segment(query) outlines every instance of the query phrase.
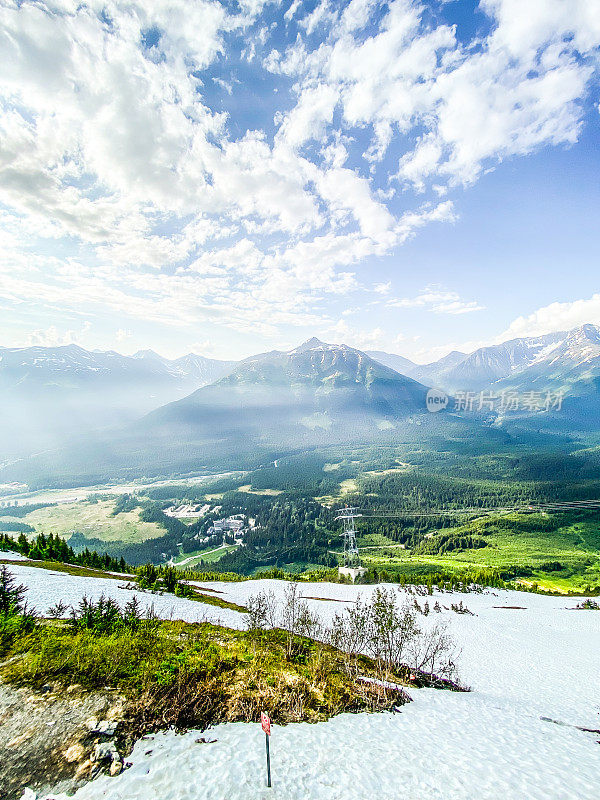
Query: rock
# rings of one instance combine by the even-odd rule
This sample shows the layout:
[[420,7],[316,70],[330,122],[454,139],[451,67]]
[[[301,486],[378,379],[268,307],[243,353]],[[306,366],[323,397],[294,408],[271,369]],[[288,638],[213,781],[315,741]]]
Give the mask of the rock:
[[91,758],[90,758],[80,764],[75,774],[75,779],[77,780],[90,777],[92,771],[95,766]]
[[106,710],[105,715],[107,719],[118,719],[122,717],[124,712],[124,704],[122,699],[118,699],[115,703]]
[[101,720],[96,726],[94,732],[107,736],[113,736],[117,730],[118,722],[106,720]]
[[31,734],[29,730],[21,735],[10,740],[6,745],[6,749],[13,749],[18,747],[30,738]]
[[82,760],[85,754],[85,749],[81,743],[76,743],[68,748],[64,753],[64,759],[70,763]]
[[117,729],[119,722],[110,720],[101,720],[99,721],[94,717],[88,719],[86,723],[90,733],[105,736],[113,736]]
[[[48,686],[52,683],[53,691],[41,694],[26,687],[15,687],[0,681],[0,799],[9,798],[16,800],[22,796],[24,787],[32,787],[45,800],[46,787],[60,786],[61,796],[68,796],[83,782],[89,780],[91,771],[96,767],[107,775],[113,760],[113,755],[121,745],[110,736],[111,724],[103,725],[101,729],[104,733],[91,733],[101,720],[112,724],[114,720],[121,720],[117,729],[117,735],[124,726],[125,700],[122,712],[113,714],[110,709],[121,699],[115,694],[108,696],[100,690],[65,691],[55,682],[47,679]],[[97,754],[105,759],[97,762],[91,758],[96,744],[106,743],[111,740],[115,746]]]
[[123,769],[123,765],[121,761],[116,760],[112,762],[109,770],[109,774],[114,777],[120,774]]
[[110,741],[97,744],[95,745],[93,759],[96,762],[102,762],[118,760],[120,761],[120,757],[114,742]]

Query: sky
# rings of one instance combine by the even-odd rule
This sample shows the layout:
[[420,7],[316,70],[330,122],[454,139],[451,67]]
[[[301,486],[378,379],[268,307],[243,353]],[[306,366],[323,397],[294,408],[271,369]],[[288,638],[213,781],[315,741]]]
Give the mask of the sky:
[[600,321],[600,90],[600,5],[590,0],[390,0],[148,0],[0,1],[0,346],[76,344],[128,353],[149,348],[172,358],[191,351],[218,358],[241,358],[263,350],[291,348],[309,337],[402,354],[422,363],[446,353]]

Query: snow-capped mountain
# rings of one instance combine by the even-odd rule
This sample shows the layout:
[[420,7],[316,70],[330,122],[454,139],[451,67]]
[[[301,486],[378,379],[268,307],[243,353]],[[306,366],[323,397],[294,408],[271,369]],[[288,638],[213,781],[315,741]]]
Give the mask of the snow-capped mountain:
[[90,351],[73,344],[56,347],[0,348],[0,461],[9,455],[26,453],[52,446],[63,437],[77,435],[95,428],[127,422],[221,377],[233,366],[234,362],[219,361],[192,354],[173,360],[166,359],[151,351],[145,351],[130,357],[111,351]]
[[50,385],[83,385],[89,383],[121,380],[127,382],[157,380],[163,379],[168,383],[170,378],[183,383],[187,381],[208,383],[214,381],[236,363],[210,359],[191,353],[178,359],[170,360],[162,357],[151,350],[140,351],[131,357],[122,355],[114,351],[89,351],[75,344],[52,348],[37,346],[25,348],[0,348],[0,384],[5,390],[24,383],[34,383],[39,387]]
[[412,415],[426,415],[426,387],[375,361],[364,353],[345,345],[331,345],[312,339],[289,351],[273,351],[248,358],[238,363],[230,373],[211,385],[199,389],[187,397],[158,409],[131,427],[132,434],[145,444],[152,442],[156,452],[164,453],[174,443],[202,454],[212,452],[244,454],[281,448],[286,449],[350,440],[367,442],[395,428]]
[[550,353],[563,342],[567,334],[563,332],[549,334],[544,336],[515,339],[496,345],[481,348],[469,354],[453,351],[437,361],[423,365],[416,364],[403,357],[378,351],[370,354],[377,360],[428,386],[435,386],[451,392],[479,390],[498,380],[505,378],[530,366]]
[[480,348],[449,369],[443,367],[437,374],[438,382],[445,388],[451,391],[463,391],[479,390],[494,382],[521,371],[547,355],[565,339],[566,334],[562,332],[540,336],[515,339],[496,345]]
[[569,332],[554,346],[541,351],[526,368],[520,370],[502,381],[502,386],[523,390],[544,391],[555,391],[562,390],[566,393],[578,396],[592,392],[597,393],[600,379],[600,327],[590,324],[586,324]]
[[[560,396],[564,399],[559,414],[554,415],[552,426],[563,431],[596,428],[600,421],[600,326],[586,324],[567,332],[558,332],[536,337],[519,338],[497,345],[481,348],[459,360],[456,353],[424,367],[414,365],[410,370],[410,376],[426,385],[436,386],[450,392],[491,390],[495,393],[510,391],[523,395],[529,392],[550,393],[555,397]],[[392,364],[397,357],[378,352],[378,360]],[[533,424],[539,425],[540,421],[535,414],[525,412],[518,417],[523,421],[530,415]],[[544,418],[544,425],[549,424],[549,418]]]

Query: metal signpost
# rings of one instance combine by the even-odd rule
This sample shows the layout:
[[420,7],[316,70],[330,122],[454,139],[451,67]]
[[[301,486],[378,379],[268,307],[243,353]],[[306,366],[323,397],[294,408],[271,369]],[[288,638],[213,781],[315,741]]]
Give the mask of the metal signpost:
[[266,749],[267,773],[267,786],[271,788],[270,752],[269,747],[269,738],[271,734],[271,721],[269,717],[265,712],[261,712],[261,724],[262,728],[265,733]]

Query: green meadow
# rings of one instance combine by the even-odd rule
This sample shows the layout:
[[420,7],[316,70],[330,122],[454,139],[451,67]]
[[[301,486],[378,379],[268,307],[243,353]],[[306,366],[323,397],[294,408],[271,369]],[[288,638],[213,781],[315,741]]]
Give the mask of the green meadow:
[[68,539],[75,532],[81,533],[87,538],[111,542],[135,543],[162,536],[165,530],[155,522],[147,522],[140,520],[140,508],[115,513],[115,498],[110,499],[88,500],[44,506],[17,518],[10,515],[10,509],[3,509],[0,522],[9,522],[13,521],[31,526],[36,534],[42,533],[46,535],[52,533]]

